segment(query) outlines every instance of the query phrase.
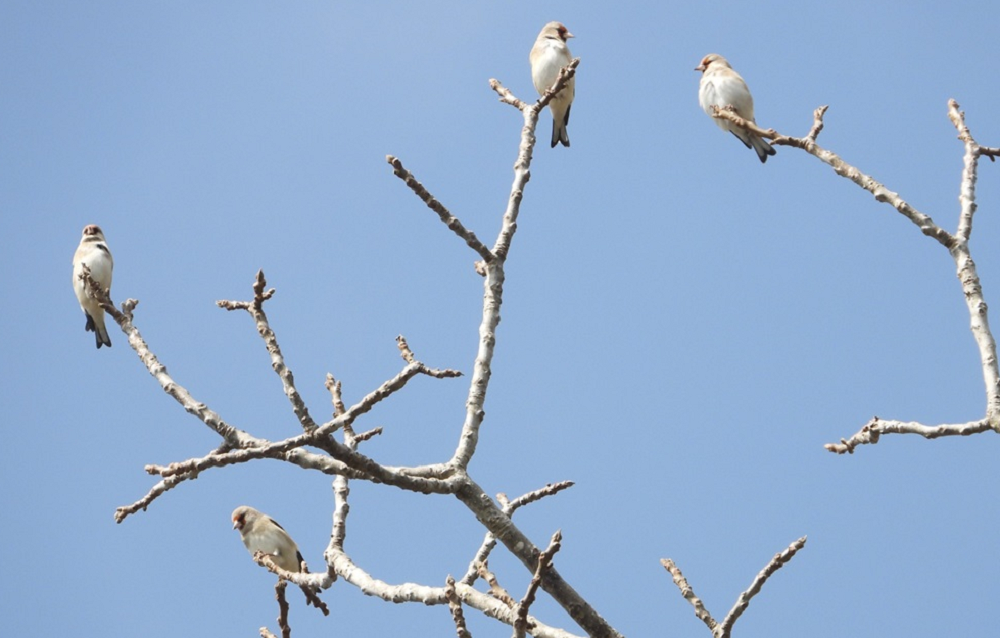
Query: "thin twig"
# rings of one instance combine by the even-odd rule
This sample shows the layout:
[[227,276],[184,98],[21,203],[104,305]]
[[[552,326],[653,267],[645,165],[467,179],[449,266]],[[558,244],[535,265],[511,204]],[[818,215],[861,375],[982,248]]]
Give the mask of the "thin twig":
[[[933,238],[949,249],[954,242],[954,237],[938,226],[931,217],[919,211],[900,197],[898,193],[891,191],[872,177],[862,172],[846,162],[836,154],[817,145],[812,137],[795,138],[780,134],[773,129],[764,129],[740,117],[730,110],[716,108],[715,117],[726,119],[749,131],[772,140],[772,144],[792,146],[804,150],[832,167],[837,174],[850,180],[873,195],[877,201],[890,204],[917,226],[923,234]],[[822,118],[826,108],[820,107],[814,114],[814,122],[810,133],[822,130]]]
[[472,634],[468,631],[461,605],[461,600],[458,596],[455,587],[456,583],[453,577],[449,575],[446,580],[445,595],[447,599],[449,609],[456,627],[456,635],[460,638],[472,638]]
[[468,246],[477,252],[484,261],[489,262],[493,260],[494,256],[486,246],[478,239],[474,233],[466,228],[459,219],[455,216],[427,191],[425,187],[413,177],[412,173],[404,168],[400,160],[392,155],[387,155],[386,160],[393,167],[395,175],[404,181],[409,188],[432,210],[437,213],[441,220],[447,227],[464,240]]
[[694,607],[696,617],[703,621],[713,634],[717,624],[699,597],[697,597],[678,566],[669,558],[661,559],[661,564],[670,574],[674,583],[680,591],[682,596]]
[[573,481],[560,481],[560,482],[548,484],[543,487],[527,493],[511,501],[504,507],[504,511],[510,515],[521,507],[538,501],[545,497],[554,495],[562,491],[571,487],[575,484]]
[[263,340],[271,360],[272,368],[281,380],[283,389],[303,430],[312,431],[318,427],[312,418],[305,403],[295,385],[293,373],[286,364],[274,332],[271,328],[263,307],[264,302],[272,297],[275,292],[273,288],[265,291],[266,281],[263,271],[258,269],[253,286],[254,298],[251,302],[217,301],[218,306],[227,310],[244,309],[253,317],[259,334]]
[[141,510],[145,511],[149,504],[164,493],[172,489],[182,482],[187,479],[181,477],[170,477],[156,483],[145,496],[130,505],[117,507],[114,516],[116,523],[121,523],[129,516]]
[[[553,495],[574,485],[573,481],[561,481],[527,493],[513,500],[509,500],[505,494],[501,493],[497,495],[497,500],[501,505],[502,509],[508,516],[512,516],[516,510],[525,505],[533,503],[547,496]],[[496,544],[496,537],[488,531],[480,547],[471,561],[467,570],[461,581],[468,585],[473,585],[479,574],[478,566],[487,562],[489,556]]]
[[809,132],[804,139],[814,144],[818,136],[823,129],[824,128],[823,117],[829,106],[827,105],[823,105],[814,110],[814,122]]
[[341,382],[335,379],[332,374],[328,373],[325,382],[325,386],[331,394],[331,399],[333,406],[333,416],[336,417],[346,413],[346,407],[343,402],[342,395],[342,389]]
[[733,607],[721,623],[715,621],[699,597],[697,597],[681,571],[671,559],[661,559],[661,564],[671,575],[673,581],[680,591],[682,596],[693,606],[696,615],[710,630],[714,638],[729,638],[734,624],[747,608],[751,599],[759,593],[767,579],[791,559],[804,545],[807,537],[802,537],[794,542],[787,548],[773,557],[765,567],[754,579],[749,588],[739,595]]
[[477,566],[478,576],[490,586],[490,595],[511,609],[515,608],[516,602],[510,594],[499,583],[494,573],[488,569],[488,564],[484,562]]
[[279,577],[279,579],[286,580],[299,586],[305,597],[308,605],[312,605],[321,611],[325,617],[329,615],[329,610],[326,604],[318,596],[319,589],[330,587],[336,579],[335,575],[325,574],[313,574],[306,571],[305,563],[302,564],[302,572],[291,572],[282,568],[275,563],[271,555],[258,550],[253,555],[253,560],[259,565],[267,569]]
[[109,296],[86,270],[82,277],[89,293],[101,302],[101,306],[119,325],[127,336],[130,345],[137,354],[149,373],[154,377],[166,393],[173,398],[188,412],[198,418],[232,446],[252,444],[257,439],[227,423],[217,414],[204,404],[194,399],[189,392],[169,375],[166,368],[151,351],[133,323],[133,312],[139,301],[130,298],[123,304],[120,313],[114,306]]
[[875,416],[856,433],[847,439],[843,439],[838,443],[829,443],[824,445],[825,449],[838,454],[853,453],[857,446],[877,443],[881,434],[916,434],[928,439],[934,439],[947,436],[967,436],[988,431],[992,429],[988,419],[984,419],[958,424],[945,424],[930,426],[915,422],[907,422],[881,419]]
[[490,79],[489,82],[491,89],[498,93],[500,102],[508,104],[513,106],[522,112],[528,105],[516,97],[510,90],[505,87],[496,79]]
[[[473,511],[478,521],[516,558],[532,573],[537,565],[537,558],[540,550],[534,544],[491,499],[485,498],[483,489],[467,475],[459,473],[456,478],[457,484],[454,494]],[[594,638],[621,638],[621,634],[604,619],[591,604],[580,595],[569,583],[564,580],[558,570],[553,567],[546,575],[541,584],[542,589],[566,611],[577,625]]]
[[[180,481],[192,479],[205,470],[262,458],[278,458],[296,463],[303,467],[317,468],[325,466],[326,473],[338,473],[394,485],[422,493],[450,493],[455,487],[434,477],[409,476],[402,468],[388,468],[328,437],[344,424],[351,422],[406,385],[407,381],[420,373],[437,378],[461,377],[460,371],[431,369],[418,361],[406,366],[401,372],[329,422],[313,430],[276,442],[267,442],[247,436],[247,446],[165,466],[147,465],[148,472],[167,477],[176,477],[172,483],[160,485],[132,506],[117,508],[116,517],[120,522],[129,514],[146,507],[151,501]],[[335,457],[336,461],[319,459],[299,447],[314,445],[321,447]]]
[[276,599],[278,602],[279,610],[278,625],[281,630],[283,638],[290,638],[291,634],[291,629],[288,623],[288,618],[289,606],[286,599],[285,594],[287,583],[279,579],[275,587],[276,595]]
[[513,628],[513,638],[525,638],[527,632],[530,628],[528,621],[528,612],[535,599],[537,591],[544,578],[552,569],[552,563],[554,556],[561,547],[561,531],[557,530],[553,535],[547,548],[540,553],[535,571],[524,596],[515,608],[516,618]]
[[[333,551],[327,550],[327,561],[335,566],[337,574],[347,582],[369,595],[394,603],[418,603],[426,605],[446,605],[448,601],[443,587],[433,587],[412,583],[389,584],[372,576],[359,566],[343,551]],[[456,592],[465,606],[479,610],[485,615],[511,626],[515,620],[513,610],[504,603],[490,595],[458,582],[456,586]],[[537,638],[578,638],[578,636],[562,629],[552,627],[529,615],[528,619],[532,626],[532,634]]]
[[736,621],[744,612],[748,606],[751,599],[758,594],[768,578],[792,559],[796,553],[804,547],[807,537],[803,536],[795,541],[787,548],[774,556],[768,564],[754,579],[749,588],[740,594],[731,610],[717,628],[720,638],[728,638]]
[[958,139],[963,142],[965,150],[959,196],[960,209],[958,229],[956,235],[959,239],[967,242],[971,235],[973,218],[977,207],[975,193],[977,177],[978,160],[977,145],[970,132],[965,122],[965,114],[961,111],[955,100],[949,100],[948,109],[949,118],[958,132]]

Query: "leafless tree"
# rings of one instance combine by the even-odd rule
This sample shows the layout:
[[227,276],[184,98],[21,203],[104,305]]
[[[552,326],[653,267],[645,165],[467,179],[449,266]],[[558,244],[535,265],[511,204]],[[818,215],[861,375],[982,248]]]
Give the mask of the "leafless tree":
[[[300,395],[263,307],[273,294],[261,271],[256,275],[251,301],[218,301],[222,309],[247,311],[253,319],[302,432],[274,443],[232,426],[174,380],[150,349],[134,323],[135,300],[129,298],[119,309],[85,272],[89,290],[119,324],[140,359],[165,392],[221,437],[221,444],[207,455],[165,465],[147,465],[145,471],[160,478],[144,497],[115,511],[118,523],[149,506],[161,495],[204,471],[267,457],[333,476],[335,503],[331,540],[325,552],[325,569],[317,572],[288,573],[260,552],[254,560],[278,575],[279,624],[283,636],[290,635],[287,604],[284,599],[285,580],[306,587],[329,588],[337,578],[387,601],[441,605],[449,610],[459,636],[470,636],[462,607],[471,608],[512,627],[513,635],[564,638],[574,635],[531,616],[530,609],[539,589],[553,598],[588,636],[613,637],[621,635],[561,576],[553,561],[564,539],[557,530],[543,550],[511,521],[516,510],[572,486],[571,481],[553,483],[511,500],[501,494],[491,499],[467,472],[476,450],[490,378],[505,283],[505,265],[516,230],[520,206],[528,181],[539,113],[575,73],[579,58],[566,67],[550,90],[536,103],[523,102],[494,79],[490,83],[502,102],[520,110],[524,120],[511,188],[499,234],[491,247],[485,244],[425,188],[396,157],[386,157],[395,174],[477,255],[476,270],[485,280],[478,346],[470,380],[465,414],[454,453],[447,461],[411,467],[389,467],[359,452],[362,443],[382,433],[381,427],[359,432],[354,429],[364,415],[420,374],[439,379],[459,377],[458,370],[432,368],[418,359],[402,335],[396,340],[404,365],[398,373],[349,407],[342,401],[340,381],[328,374],[326,382],[333,406],[333,419],[317,424]],[[485,535],[465,573],[456,578],[442,575],[442,584],[387,583],[368,573],[346,553],[350,480],[362,480],[418,494],[450,494],[469,509],[485,529]],[[980,352],[987,394],[986,417],[971,423],[931,426],[872,418],[858,433],[826,448],[837,453],[852,452],[859,444],[876,443],[882,433],[916,433],[929,438],[958,434],[965,435],[1000,428],[1000,385],[995,342],[989,330],[986,305],[968,244],[975,210],[975,185],[979,157],[996,158],[1000,150],[976,144],[955,101],[949,102],[949,114],[965,147],[965,167],[961,179],[959,229],[950,234],[893,192],[816,143],[826,106],[815,110],[813,126],[805,137],[794,138],[748,123],[726,108],[715,113],[782,145],[805,150],[904,215],[952,254],[970,313],[972,331]],[[662,559],[665,570],[715,637],[729,636],[734,624],[769,577],[805,546],[804,536],[773,557],[740,596],[722,621],[715,621],[673,560]],[[511,595],[488,569],[488,560],[498,542],[523,564],[531,578],[520,600]],[[260,635],[274,635],[262,627]]]
[[989,327],[987,306],[969,244],[976,210],[976,185],[980,157],[987,157],[993,162],[1000,153],[1000,148],[983,147],[976,142],[965,122],[965,116],[954,99],[948,101],[948,116],[958,132],[958,138],[964,145],[963,167],[959,191],[959,213],[957,230],[953,233],[944,230],[928,215],[918,210],[884,185],[845,161],[835,153],[819,146],[815,141],[823,128],[823,118],[828,106],[815,109],[813,125],[807,135],[801,138],[788,137],[772,129],[764,130],[744,120],[728,109],[715,109],[715,116],[727,119],[772,140],[773,144],[799,148],[831,166],[837,174],[850,180],[873,195],[878,202],[889,204],[918,227],[923,234],[941,244],[953,258],[970,317],[970,327],[979,352],[986,393],[986,409],[983,418],[970,422],[932,425],[873,417],[852,437],[824,446],[830,451],[840,454],[853,452],[858,445],[877,443],[883,434],[918,434],[928,439],[958,435],[965,436],[993,430],[1000,432],[1000,369],[998,365],[995,340]]

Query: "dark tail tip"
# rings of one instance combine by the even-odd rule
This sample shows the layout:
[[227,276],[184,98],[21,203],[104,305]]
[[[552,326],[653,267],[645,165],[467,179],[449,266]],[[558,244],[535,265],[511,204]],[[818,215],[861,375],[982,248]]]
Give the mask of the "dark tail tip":
[[566,147],[570,147],[570,142],[565,124],[558,126],[554,120],[553,125],[551,141],[551,147],[553,148],[560,143]]
[[767,157],[776,155],[775,149],[763,139],[755,140],[754,149],[762,164],[766,163]]
[[112,345],[110,338],[107,334],[102,335],[100,330],[95,330],[96,346],[98,350],[103,346],[111,347]]

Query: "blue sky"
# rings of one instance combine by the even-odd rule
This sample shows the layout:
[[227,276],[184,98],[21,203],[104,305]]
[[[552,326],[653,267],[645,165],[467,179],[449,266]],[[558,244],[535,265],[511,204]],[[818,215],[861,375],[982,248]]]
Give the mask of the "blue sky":
[[[13,239],[0,259],[8,280],[0,390],[5,412],[0,482],[6,583],[0,606],[10,635],[253,636],[262,624],[274,628],[273,577],[252,563],[228,520],[234,506],[250,503],[281,521],[315,568],[329,537],[332,494],[328,478],[267,461],[207,472],[117,526],[113,510],[140,498],[154,482],[142,467],[204,455],[219,441],[161,391],[114,328],[112,349],[96,351],[70,287],[70,261],[84,224],[100,223],[115,257],[114,299],[138,298],[135,324],[177,381],[234,425],[274,441],[298,429],[249,316],[216,309],[216,299],[246,299],[258,268],[278,292],[266,309],[300,390],[318,419],[329,410],[323,377],[333,372],[351,403],[400,370],[394,337],[401,332],[427,365],[472,371],[482,293],[472,254],[391,172],[383,157],[393,153],[470,228],[491,245],[510,189],[522,118],[487,87],[495,77],[522,99],[534,99],[526,56],[541,25],[556,18],[570,27],[579,67],[567,149],[538,146],[511,255],[486,419],[471,473],[488,492],[515,496],[555,480],[576,480],[573,489],[519,511],[516,522],[540,545],[562,528],[558,569],[625,635],[708,635],[658,562],[673,558],[718,619],[774,553],[806,534],[808,546],[768,583],[735,628],[738,636],[940,635],[988,626],[997,595],[995,436],[932,441],[892,436],[847,458],[828,454],[822,445],[853,433],[873,415],[934,424],[978,419],[986,406],[978,357],[951,258],[903,217],[799,150],[784,147],[765,165],[697,108],[697,63],[710,51],[726,55],[753,90],[760,125],[804,136],[817,105],[831,105],[819,141],[954,231],[962,151],[945,104],[956,98],[981,144],[1000,146],[999,87],[991,70],[1000,8],[986,3],[788,3],[615,6],[604,3],[237,3],[13,2],[0,8],[0,210]],[[437,584],[464,571],[483,533],[460,503],[354,482],[346,548],[363,568],[386,581]],[[453,451],[464,413],[464,380],[417,380],[358,424],[387,430],[364,451],[389,465],[443,462]],[[338,582],[326,595],[331,619],[292,598],[292,635],[451,635],[447,609],[386,604]],[[972,246],[989,304],[999,295],[1000,167],[982,163]],[[520,595],[529,575],[499,552],[491,562],[503,584]],[[572,630],[571,621],[543,597],[535,610],[544,620]],[[506,635],[507,630],[468,610],[474,635]]]

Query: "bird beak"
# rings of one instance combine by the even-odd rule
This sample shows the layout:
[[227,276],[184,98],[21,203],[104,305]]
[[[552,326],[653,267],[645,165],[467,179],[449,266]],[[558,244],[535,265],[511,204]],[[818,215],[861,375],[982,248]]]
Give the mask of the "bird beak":
[[700,71],[704,72],[706,68],[707,67],[703,64],[700,65],[694,68],[695,71]]
[[567,39],[576,37],[573,34],[567,31],[565,34],[565,38]]
[[233,529],[238,529],[240,525],[239,521],[238,520],[234,520],[233,523]]

